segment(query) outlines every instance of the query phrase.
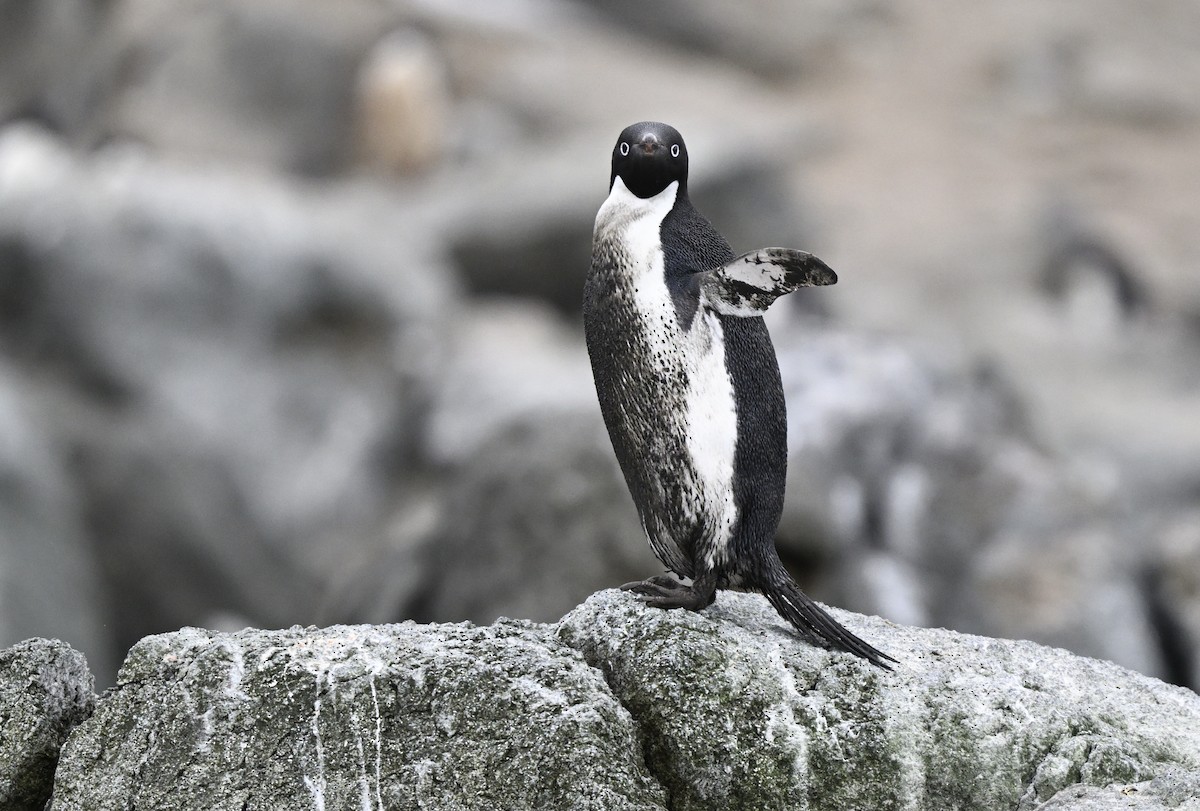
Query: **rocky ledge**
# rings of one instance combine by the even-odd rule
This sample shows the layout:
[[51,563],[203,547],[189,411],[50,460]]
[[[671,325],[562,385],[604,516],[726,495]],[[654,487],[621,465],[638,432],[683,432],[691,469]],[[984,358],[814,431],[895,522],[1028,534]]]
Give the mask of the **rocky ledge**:
[[33,639],[0,651],[0,809],[15,811],[42,808],[49,793],[61,745],[73,728],[91,715],[95,707],[92,676],[83,655],[58,640]]
[[[220,633],[190,628],[143,639],[130,651],[114,688],[101,697],[87,721],[55,727],[65,738],[53,785],[53,809],[414,809],[418,808],[697,809],[724,808],[879,809],[1193,808],[1200,789],[1200,696],[1107,663],[1037,645],[899,625],[834,609],[839,620],[901,661],[893,672],[801,643],[758,596],[722,593],[714,607],[700,614],[650,610],[622,592],[597,593],[555,625],[503,620],[491,626],[402,624]],[[78,677],[55,679],[45,657],[25,663],[38,677],[14,669],[12,649],[5,654],[2,715],[45,714],[50,703],[21,698],[39,685],[82,682]],[[4,762],[19,762],[18,746],[55,748],[31,737],[4,737]],[[76,667],[70,657],[58,657],[64,673]],[[28,792],[21,807],[40,808]]]

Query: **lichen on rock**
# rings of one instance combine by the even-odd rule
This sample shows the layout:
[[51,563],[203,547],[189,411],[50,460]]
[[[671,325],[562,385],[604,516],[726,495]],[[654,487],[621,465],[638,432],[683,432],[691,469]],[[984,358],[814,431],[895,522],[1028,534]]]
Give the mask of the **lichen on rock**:
[[1138,808],[1182,807],[1200,772],[1200,696],[1114,665],[1030,643],[909,627],[833,609],[838,620],[900,661],[890,673],[853,656],[806,645],[760,596],[722,592],[713,606],[699,613],[651,609],[629,594],[611,589],[594,595],[553,626],[502,619],[490,626],[401,624],[219,633],[194,629],[145,638],[130,651],[116,686],[65,744],[55,782],[54,811],[246,809],[713,809],[1010,809],[1114,807],[1110,801],[1137,794]]
[[90,715],[94,708],[93,679],[83,655],[59,640],[29,639],[0,652],[0,809],[40,811],[49,797],[61,745],[73,728]]
[[834,609],[835,616],[854,632],[901,660],[894,672],[886,673],[852,656],[821,650],[800,642],[761,597],[722,592],[713,608],[698,614],[646,609],[628,595],[603,591],[564,617],[558,635],[600,670],[643,729],[651,772],[670,790],[673,810],[725,807],[813,809],[880,808],[930,809],[975,808],[1033,809],[1071,785],[1107,786],[1149,780],[1172,768],[1200,768],[1200,696],[1108,663],[1033,644],[965,635],[939,629],[908,628]]
[[635,726],[597,673],[542,626],[504,620],[492,626],[403,624],[217,633],[192,629],[146,638],[131,651],[114,690],[66,748],[55,788],[54,811],[135,807],[142,809],[360,809],[460,808],[662,809],[664,794],[643,768]]

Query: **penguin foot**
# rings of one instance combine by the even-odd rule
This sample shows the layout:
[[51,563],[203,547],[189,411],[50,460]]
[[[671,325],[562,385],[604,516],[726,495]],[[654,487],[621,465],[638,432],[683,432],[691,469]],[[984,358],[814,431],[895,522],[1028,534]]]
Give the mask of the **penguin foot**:
[[648,606],[667,609],[682,608],[693,611],[699,611],[712,604],[715,597],[715,588],[704,580],[699,580],[690,585],[683,584],[667,573],[639,581],[625,584],[620,588],[646,598],[642,601]]
[[626,591],[632,591],[639,593],[638,589],[645,586],[656,587],[669,590],[685,589],[687,586],[672,575],[667,573],[653,576],[642,581],[636,581],[624,584],[619,588]]

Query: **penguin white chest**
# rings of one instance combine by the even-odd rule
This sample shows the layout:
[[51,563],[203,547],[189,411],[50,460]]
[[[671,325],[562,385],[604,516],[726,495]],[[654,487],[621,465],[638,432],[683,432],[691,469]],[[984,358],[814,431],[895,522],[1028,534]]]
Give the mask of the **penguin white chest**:
[[737,435],[737,412],[732,380],[726,366],[725,339],[721,321],[701,297],[690,324],[682,326],[666,278],[660,226],[674,204],[678,185],[673,183],[657,196],[643,200],[630,193],[619,178],[597,216],[596,233],[615,240],[626,251],[625,279],[648,347],[648,367],[638,368],[637,374],[650,374],[681,390],[663,398],[662,408],[672,408],[674,413],[665,414],[661,426],[646,424],[646,429],[680,431],[686,447],[696,493],[687,506],[689,523],[703,525],[705,538],[698,551],[709,569],[728,559],[727,546],[738,518],[733,483]]

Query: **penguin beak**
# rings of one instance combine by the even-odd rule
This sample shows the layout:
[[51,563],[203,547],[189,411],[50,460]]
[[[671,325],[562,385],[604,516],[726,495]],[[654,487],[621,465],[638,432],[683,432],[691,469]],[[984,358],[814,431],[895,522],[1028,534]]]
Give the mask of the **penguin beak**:
[[658,149],[661,145],[657,137],[651,133],[647,133],[642,138],[639,145],[645,155],[649,155]]

